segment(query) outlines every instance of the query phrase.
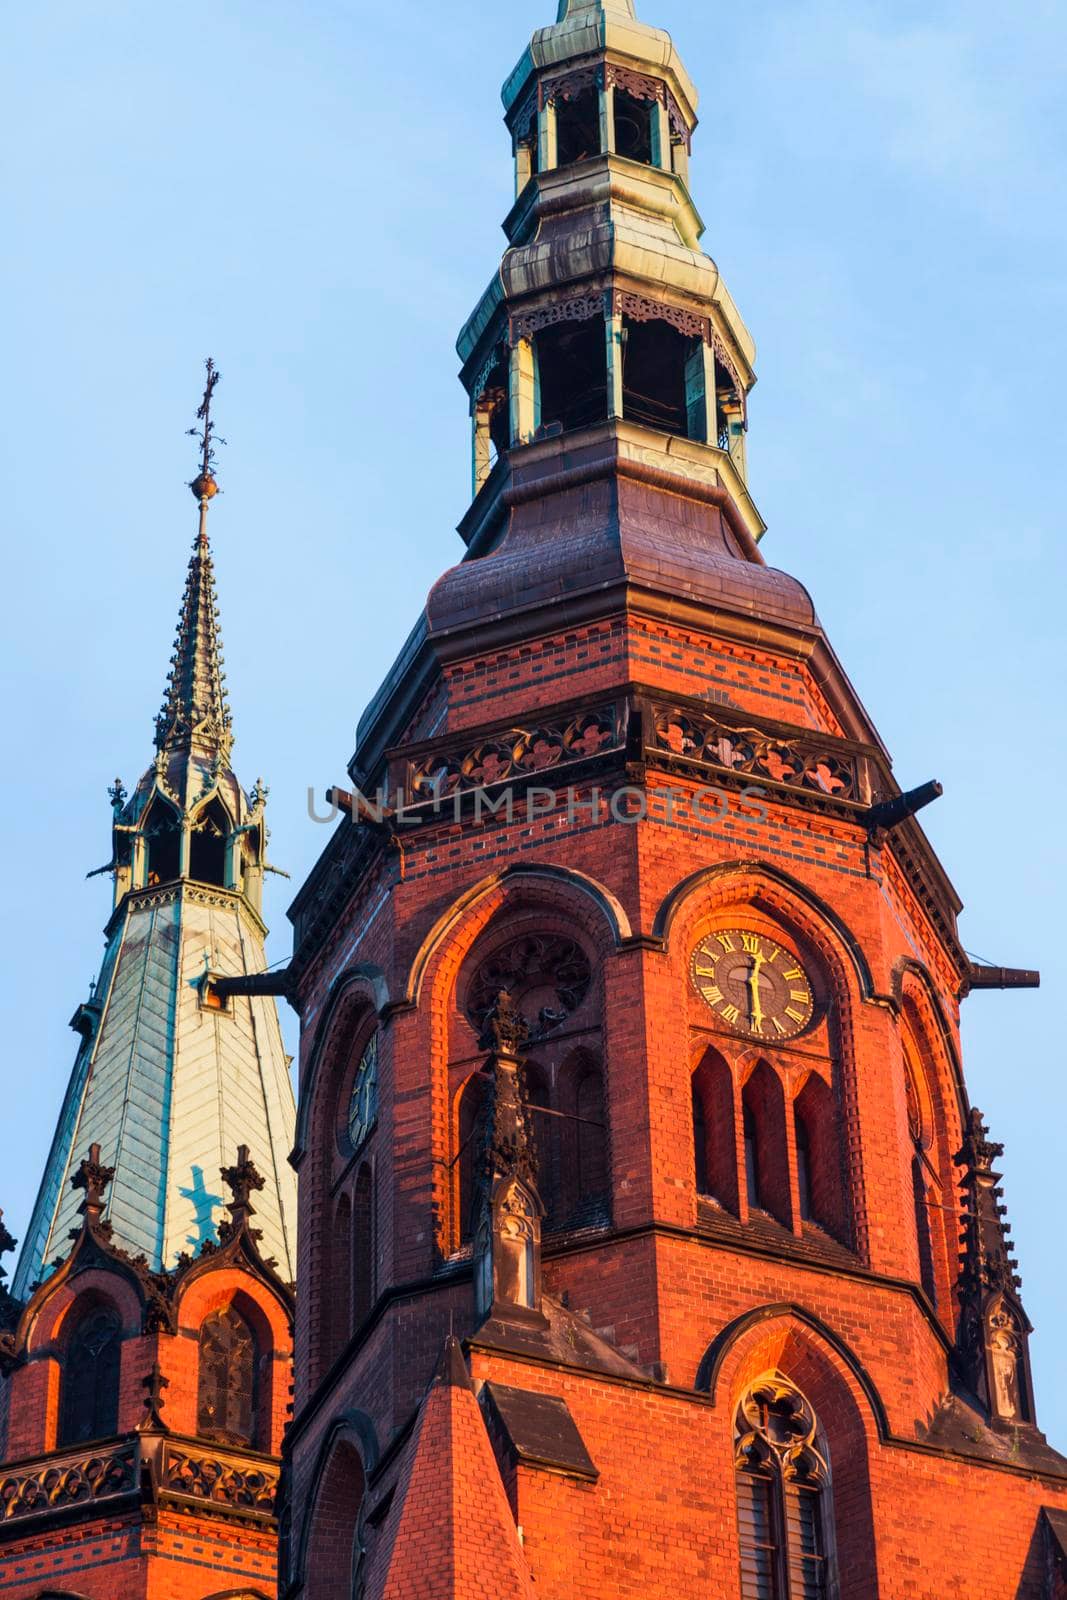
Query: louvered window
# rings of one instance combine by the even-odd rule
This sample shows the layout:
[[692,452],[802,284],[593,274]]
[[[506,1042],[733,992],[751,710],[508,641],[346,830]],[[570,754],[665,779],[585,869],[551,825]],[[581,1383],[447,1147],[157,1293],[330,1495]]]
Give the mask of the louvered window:
[[827,1583],[828,1574],[821,1506],[822,1489],[792,1484],[787,1487],[785,1499],[788,1561],[791,1578],[791,1594],[799,1600],[821,1600],[828,1594]]
[[117,1432],[121,1338],[120,1318],[114,1307],[96,1304],[76,1324],[63,1361],[58,1445],[62,1447],[109,1437]]
[[775,1486],[771,1477],[751,1472],[745,1472],[738,1475],[738,1517],[740,1541],[742,1594],[744,1600],[778,1600],[782,1593],[778,1580],[780,1564],[780,1551],[775,1535]]
[[742,1600],[833,1600],[829,1466],[814,1413],[804,1396],[779,1374],[771,1373],[752,1385],[741,1401],[736,1420],[736,1487]]
[[241,1314],[231,1306],[211,1314],[202,1324],[199,1339],[198,1413],[197,1427],[200,1434],[221,1442],[254,1445],[256,1393],[256,1350],[252,1330]]

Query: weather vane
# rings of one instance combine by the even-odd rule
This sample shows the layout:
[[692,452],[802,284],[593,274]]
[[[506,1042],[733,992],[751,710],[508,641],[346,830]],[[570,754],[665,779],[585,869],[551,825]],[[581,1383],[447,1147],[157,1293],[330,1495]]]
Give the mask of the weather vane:
[[206,382],[202,400],[196,415],[201,427],[194,427],[187,430],[188,435],[198,439],[201,450],[200,472],[189,486],[201,507],[201,525],[202,531],[207,502],[219,491],[214,474],[215,444],[226,444],[226,440],[216,434],[211,418],[211,402],[220,374],[210,356],[205,362]]

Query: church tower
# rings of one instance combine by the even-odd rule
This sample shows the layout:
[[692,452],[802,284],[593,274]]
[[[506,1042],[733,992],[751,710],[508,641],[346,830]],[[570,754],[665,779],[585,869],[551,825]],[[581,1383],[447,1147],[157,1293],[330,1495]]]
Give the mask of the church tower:
[[755,347],[717,267],[705,252],[688,178],[698,99],[669,36],[637,19],[632,0],[561,0],[557,23],[537,31],[503,90],[517,180],[504,257],[458,341],[472,422],[474,499],[459,528],[467,553],[442,578],[360,724],[335,834],[292,907],[296,949],[286,980],[301,1012],[297,1389],[288,1453],[284,1594],[309,1600],[404,1600],[415,1595],[583,1600],[629,1595],[784,1600],[975,1594],[1026,1600],[1063,1593],[1067,1463],[1039,1433],[1020,1287],[1007,1241],[995,1143],[966,1097],[958,1009],[974,990],[1036,983],[1036,974],[974,966],[957,937],[959,901],[915,816],[940,785],[901,783],[800,582],[765,563],[746,450]]
[[[231,768],[232,726],[225,693],[207,518],[215,484],[211,402],[218,375],[210,361],[200,421],[199,517],[152,764],[129,796],[118,779],[111,792],[114,899],[101,974],[71,1022],[81,1041],[11,1291],[0,1284],[0,1593],[12,1600],[70,1592],[90,1597],[273,1595],[276,1575],[278,1459],[290,1399],[296,1182],[288,1161],[296,1115],[275,1002],[267,993],[261,896],[266,861],[265,786],[246,794]],[[15,1243],[0,1227],[0,1255]]]

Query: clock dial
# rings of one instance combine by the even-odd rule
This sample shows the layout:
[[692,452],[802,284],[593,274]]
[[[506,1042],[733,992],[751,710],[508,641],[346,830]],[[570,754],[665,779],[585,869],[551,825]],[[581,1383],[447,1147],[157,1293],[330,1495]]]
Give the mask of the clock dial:
[[691,955],[690,971],[693,985],[714,1014],[739,1033],[771,1042],[795,1037],[809,1025],[815,1012],[811,986],[799,959],[767,935],[744,930],[732,929],[713,933],[700,942]]
[[376,1119],[378,1078],[378,1033],[376,1029],[367,1042],[354,1078],[348,1112],[347,1127],[349,1141],[353,1149],[357,1148],[368,1134]]

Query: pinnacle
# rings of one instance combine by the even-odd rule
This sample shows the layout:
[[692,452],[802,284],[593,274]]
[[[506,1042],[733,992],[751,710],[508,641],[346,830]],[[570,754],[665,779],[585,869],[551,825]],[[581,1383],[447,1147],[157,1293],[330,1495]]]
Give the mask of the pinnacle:
[[202,526],[194,541],[163,704],[156,725],[156,750],[190,753],[196,745],[199,755],[227,755],[232,742],[232,725],[227,702],[212,559],[206,531]]

